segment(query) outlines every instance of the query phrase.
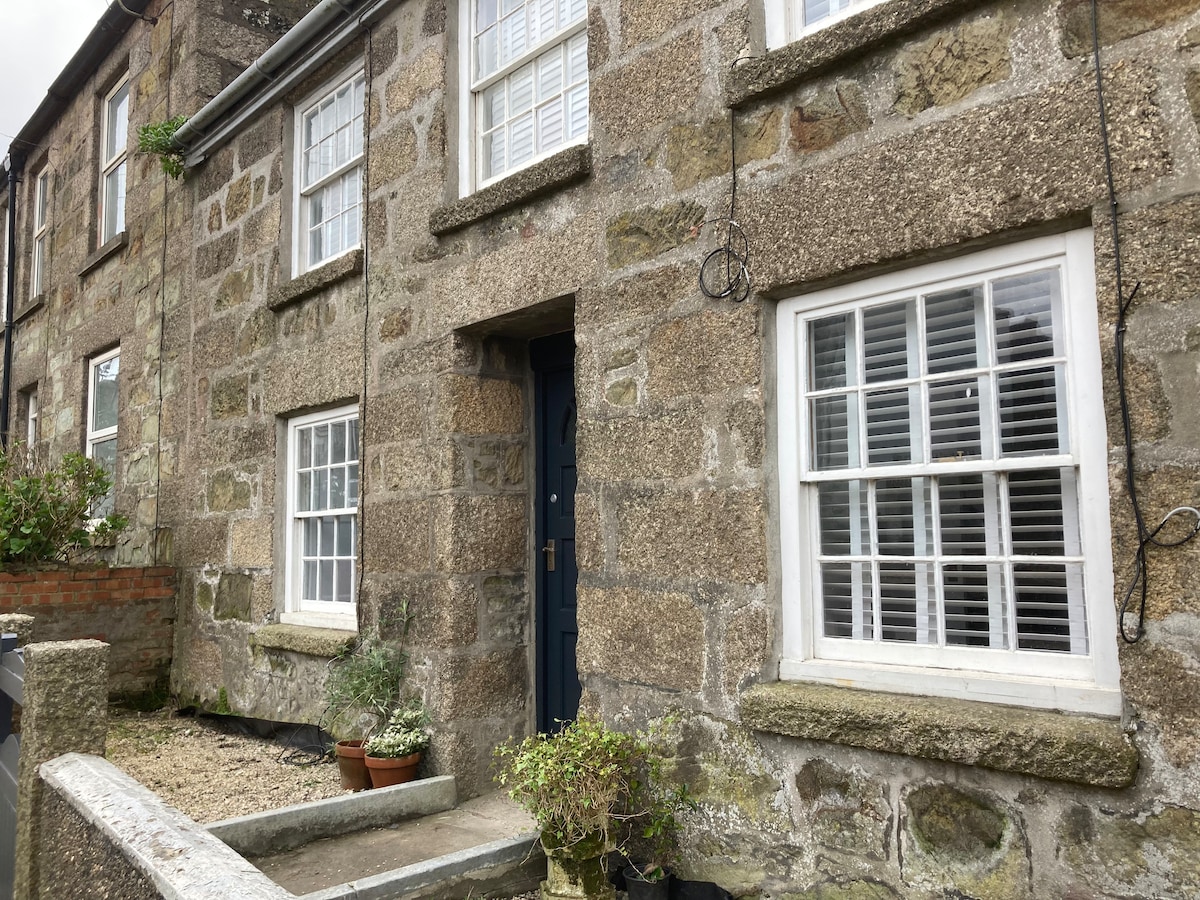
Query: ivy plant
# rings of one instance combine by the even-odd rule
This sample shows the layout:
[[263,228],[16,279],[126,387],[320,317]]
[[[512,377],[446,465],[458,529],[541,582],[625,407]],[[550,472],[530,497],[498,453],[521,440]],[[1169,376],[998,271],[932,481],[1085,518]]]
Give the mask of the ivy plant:
[[183,154],[172,144],[172,138],[178,130],[187,120],[187,116],[180,115],[163,122],[151,123],[138,128],[138,148],[140,152],[158,156],[164,172],[173,179],[178,179],[184,175],[185,167]]
[[127,525],[126,517],[114,514],[96,518],[93,513],[112,488],[112,479],[100,465],[78,453],[67,453],[54,465],[42,465],[24,446],[16,445],[6,451],[0,451],[0,569],[71,560],[72,555],[107,543]]

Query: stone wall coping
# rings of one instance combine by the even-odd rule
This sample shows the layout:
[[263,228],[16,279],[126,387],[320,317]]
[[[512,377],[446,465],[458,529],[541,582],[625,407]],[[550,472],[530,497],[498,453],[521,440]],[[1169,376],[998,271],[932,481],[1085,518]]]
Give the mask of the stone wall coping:
[[289,651],[317,657],[333,658],[338,656],[351,646],[357,638],[357,633],[340,630],[285,624],[274,624],[260,627],[252,635],[252,643],[260,648]]
[[154,578],[173,578],[176,573],[175,568],[162,566],[152,567],[129,567],[111,568],[107,566],[79,567],[64,565],[55,567],[0,571],[0,582],[67,581],[78,581],[113,578],[145,577]]
[[893,694],[802,682],[776,682],[755,686],[741,697],[741,722],[755,730],[897,754],[975,766],[1098,787],[1123,788],[1133,784],[1138,768],[1138,751],[1120,721],[964,700]]
[[270,293],[266,307],[277,312],[340,282],[362,274],[364,255],[361,247],[342,255],[318,267],[275,287]]
[[77,275],[82,278],[101,266],[106,260],[128,244],[128,231],[122,231],[101,246],[85,260]]
[[460,199],[436,208],[430,215],[430,232],[436,236],[442,236],[472,224],[497,213],[508,210],[582,180],[589,176],[592,170],[592,152],[589,143],[568,148],[534,165],[516,172],[498,182]]
[[758,57],[746,59],[730,70],[725,92],[727,105],[736,108],[793,86],[804,79],[811,78],[844,61],[860,58],[868,51],[881,44],[907,35],[959,12],[978,8],[977,0],[910,0],[905,3],[886,3],[868,8],[845,19]]
[[246,900],[281,900],[295,896],[274,883],[232,849],[182,813],[169,806],[143,786],[102,758],[72,752],[42,765],[39,770],[42,779],[145,876],[166,900],[200,900],[236,897]]

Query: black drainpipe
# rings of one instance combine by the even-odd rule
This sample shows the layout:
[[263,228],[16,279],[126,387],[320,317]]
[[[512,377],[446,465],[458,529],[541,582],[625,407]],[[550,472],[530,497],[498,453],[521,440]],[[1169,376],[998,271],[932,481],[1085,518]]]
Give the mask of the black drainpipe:
[[13,318],[16,277],[16,206],[19,175],[24,163],[23,156],[10,154],[8,173],[8,213],[6,281],[4,323],[4,344],[2,377],[0,381],[0,447],[7,449],[9,438],[11,381],[12,377],[13,333]]

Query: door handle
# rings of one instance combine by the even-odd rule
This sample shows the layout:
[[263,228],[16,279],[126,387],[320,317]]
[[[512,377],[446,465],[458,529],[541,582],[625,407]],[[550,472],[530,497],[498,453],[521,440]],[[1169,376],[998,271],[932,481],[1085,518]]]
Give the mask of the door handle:
[[541,548],[546,560],[546,570],[551,572],[555,571],[556,566],[555,549],[555,539],[547,539],[546,546]]

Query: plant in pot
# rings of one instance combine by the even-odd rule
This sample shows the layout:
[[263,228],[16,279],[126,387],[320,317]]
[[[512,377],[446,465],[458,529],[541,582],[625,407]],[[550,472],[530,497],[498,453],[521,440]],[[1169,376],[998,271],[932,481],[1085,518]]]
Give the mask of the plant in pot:
[[502,744],[495,751],[499,781],[511,797],[535,817],[547,859],[547,880],[542,883],[542,898],[588,898],[592,900],[611,900],[616,894],[605,873],[608,853],[622,847],[629,837],[658,816],[673,817],[673,810],[661,806],[658,796],[647,789],[647,778],[656,755],[644,736],[613,731],[597,720],[581,717],[554,735],[541,734]]
[[364,744],[365,760],[373,786],[377,788],[413,781],[423,753],[429,746],[428,716],[420,704],[414,702],[393,712],[384,728],[372,735]]
[[382,643],[368,643],[346,652],[331,661],[326,687],[330,728],[335,734],[358,733],[361,737],[338,740],[334,748],[344,789],[357,791],[372,787],[366,765],[364,744],[378,724],[387,721],[396,705],[405,672],[406,658],[402,651]]

